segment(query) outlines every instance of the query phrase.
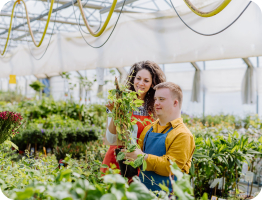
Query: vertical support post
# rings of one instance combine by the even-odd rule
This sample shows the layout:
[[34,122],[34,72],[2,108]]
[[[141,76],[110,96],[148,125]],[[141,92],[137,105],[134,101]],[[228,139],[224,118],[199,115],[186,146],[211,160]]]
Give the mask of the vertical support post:
[[[259,92],[257,87],[257,102],[256,109],[256,113],[259,114]],[[259,66],[259,57],[257,57],[257,69]]]
[[10,78],[7,79],[8,83],[8,93],[10,91],[10,87],[9,80]]
[[24,76],[25,80],[25,95],[27,98],[27,89],[28,85],[26,84],[28,84],[28,80],[27,80],[26,76]]
[[[203,119],[205,116],[205,87],[203,87]],[[206,65],[204,60],[203,62],[203,70],[207,69],[206,68]]]
[[18,77],[16,77],[16,89],[15,87],[16,90],[17,95],[18,93]]

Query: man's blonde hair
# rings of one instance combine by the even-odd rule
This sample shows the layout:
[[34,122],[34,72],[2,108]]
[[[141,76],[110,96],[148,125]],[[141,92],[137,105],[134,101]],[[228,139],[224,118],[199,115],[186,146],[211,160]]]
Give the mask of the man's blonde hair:
[[154,87],[154,91],[155,90],[163,88],[168,88],[171,92],[172,95],[177,99],[179,103],[179,107],[181,108],[182,107],[183,95],[182,88],[181,90],[180,86],[174,83],[170,82],[162,82],[164,83],[160,83]]

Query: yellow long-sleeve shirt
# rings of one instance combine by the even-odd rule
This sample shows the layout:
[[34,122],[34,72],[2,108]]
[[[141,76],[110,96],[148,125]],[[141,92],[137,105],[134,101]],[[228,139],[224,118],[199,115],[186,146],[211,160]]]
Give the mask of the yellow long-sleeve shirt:
[[[184,172],[188,173],[191,166],[191,162],[195,147],[195,144],[193,136],[190,131],[185,125],[182,118],[178,118],[163,126],[159,126],[159,120],[157,120],[150,125],[145,127],[139,138],[138,145],[143,149],[144,138],[149,129],[153,126],[153,132],[162,133],[160,132],[166,133],[172,126],[173,128],[168,134],[165,141],[166,154],[160,157],[148,153],[147,163],[147,167],[146,171],[153,171],[158,174],[162,176],[167,176],[171,173],[169,160],[175,160],[179,168]],[[157,148],[159,147],[154,147]]]

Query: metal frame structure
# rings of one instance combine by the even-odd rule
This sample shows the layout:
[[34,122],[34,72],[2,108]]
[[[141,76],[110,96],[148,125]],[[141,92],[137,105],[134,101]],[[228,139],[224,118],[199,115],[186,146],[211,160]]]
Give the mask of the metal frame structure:
[[[48,40],[51,35],[60,32],[79,32],[79,25],[83,31],[87,33],[88,32],[82,19],[78,5],[76,0],[55,0],[55,5],[45,40]],[[29,15],[34,35],[37,41],[41,39],[47,18],[50,4],[50,0],[23,0],[27,3],[29,11]],[[12,32],[7,51],[10,51],[20,45],[27,45],[27,43],[32,44],[26,23],[26,13],[21,3],[15,10],[15,14]],[[91,26],[93,26],[95,30],[101,23],[103,24],[114,0],[82,0],[82,2],[86,18]],[[124,7],[123,12],[128,13],[138,13],[155,12],[172,8],[172,5],[166,0],[126,0]],[[0,50],[4,47],[11,17],[12,8],[15,0],[12,0],[6,4],[0,13]],[[115,18],[119,13],[124,1],[123,0],[118,1],[114,14]],[[203,89],[203,97],[202,101],[203,105],[203,116],[205,116],[205,104],[206,98],[205,93],[205,89]],[[253,68],[252,64],[248,58],[242,58],[249,68]],[[124,68],[119,68],[118,71],[123,79],[126,75]],[[74,1],[74,5],[78,18],[76,22],[73,8],[72,7],[73,3]],[[200,70],[199,66],[195,63],[191,63],[196,71]],[[203,62],[203,70],[206,70],[205,62]],[[0,89],[2,89],[2,79],[0,79]],[[26,84],[29,81],[25,76]],[[258,102],[256,110],[258,113]],[[25,92],[27,96],[27,86]],[[257,103],[259,98],[257,93]],[[81,77],[81,73],[77,74]],[[258,61],[256,66],[259,66]],[[54,26],[54,33],[52,31]],[[55,18],[56,13],[57,17]]]
[[[48,28],[46,40],[51,36],[55,21],[54,33],[63,32],[74,32],[79,31],[79,25],[86,33],[88,32],[81,17],[78,5],[76,0],[55,0],[55,5],[49,27]],[[25,0],[28,7],[30,20],[33,32],[37,41],[39,41],[43,32],[49,10],[50,0]],[[25,11],[21,3],[16,7],[12,33],[7,52],[15,48],[20,44],[24,45],[29,42],[31,45],[31,40],[26,23],[26,18]],[[98,26],[103,23],[112,4],[113,0],[82,0],[82,2],[86,17],[91,26]],[[129,13],[140,12],[155,12],[161,10],[167,9],[172,7],[167,0],[162,1],[152,0],[127,0],[124,6],[123,12]],[[7,3],[2,10],[0,14],[0,48],[3,48],[6,40],[11,16],[12,9],[14,2],[14,0]],[[114,14],[117,17],[124,2],[120,0],[117,4]],[[73,2],[74,2],[76,13],[79,17],[76,22],[73,7],[72,9]],[[58,17],[55,19],[56,12]]]

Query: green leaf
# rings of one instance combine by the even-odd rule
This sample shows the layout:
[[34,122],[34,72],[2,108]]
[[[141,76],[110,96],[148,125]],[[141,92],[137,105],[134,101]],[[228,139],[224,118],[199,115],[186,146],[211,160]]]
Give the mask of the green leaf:
[[138,200],[149,200],[154,199],[149,192],[149,191],[145,185],[139,182],[132,182],[130,185],[129,189],[128,187],[128,192],[135,193]]
[[128,152],[134,152],[136,149],[137,145],[135,144],[128,144],[127,151]]
[[213,163],[210,164],[215,168],[218,173],[221,173],[221,170]]
[[134,162],[134,168],[136,168],[142,165],[143,163],[144,157],[142,156],[138,157]]
[[116,196],[115,195],[111,193],[106,193],[108,194],[104,194],[101,198],[101,200],[105,200],[103,199],[110,200],[117,200]]
[[250,154],[262,154],[262,153],[259,152],[251,149],[247,150],[247,153]]
[[144,172],[147,168],[147,164],[146,160],[143,160],[143,165],[142,169]]
[[117,156],[117,161],[120,161],[124,159],[125,157],[125,153],[123,152],[119,152]]
[[109,168],[109,166],[105,164],[103,164],[102,163],[101,168]]
[[261,144],[262,142],[262,135],[258,140]]
[[231,154],[235,152],[238,148],[238,146],[236,146],[231,150]]
[[26,188],[24,191],[20,192],[16,192],[17,198],[17,199],[21,200],[25,200],[31,198],[32,197],[34,193],[34,189],[30,187]]
[[202,200],[208,200],[208,194],[206,193],[205,192],[201,199]]
[[13,143],[12,141],[7,140],[3,143],[6,144],[7,144],[11,146],[17,150],[19,150],[18,146]]
[[222,145],[219,150],[220,153],[224,148],[224,145]]
[[163,191],[168,192],[169,192],[169,188],[166,186],[160,183],[159,186]]
[[228,142],[231,143],[232,141],[231,134],[228,134]]
[[189,170],[189,174],[192,176],[196,175],[195,174],[195,167],[193,161],[191,162],[191,166]]

